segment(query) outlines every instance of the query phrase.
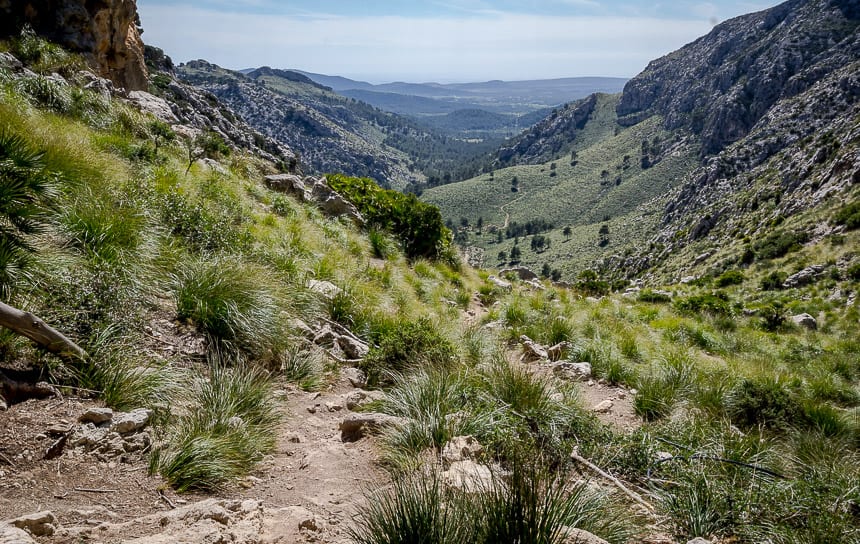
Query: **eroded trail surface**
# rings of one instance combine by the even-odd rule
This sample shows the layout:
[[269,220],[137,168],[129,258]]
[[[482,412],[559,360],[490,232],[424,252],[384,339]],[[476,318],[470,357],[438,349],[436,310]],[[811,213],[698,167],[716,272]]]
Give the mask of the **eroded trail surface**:
[[[147,475],[148,426],[124,434],[108,432],[123,414],[113,413],[114,423],[102,424],[103,434],[77,419],[99,405],[91,401],[73,398],[26,401],[0,413],[0,520],[13,520],[28,532],[0,523],[0,544],[105,542],[118,543],[201,543],[270,544],[303,542],[348,543],[345,532],[367,490],[386,484],[385,473],[374,464],[377,457],[374,438],[364,437],[344,442],[338,425],[348,413],[346,397],[356,391],[344,377],[318,393],[308,393],[285,385],[281,393],[286,417],[278,432],[277,448],[248,476],[230,488],[211,495],[173,493],[158,477]],[[48,460],[44,454],[64,433],[69,433],[63,453]],[[138,450],[126,452],[134,442],[142,445]]]

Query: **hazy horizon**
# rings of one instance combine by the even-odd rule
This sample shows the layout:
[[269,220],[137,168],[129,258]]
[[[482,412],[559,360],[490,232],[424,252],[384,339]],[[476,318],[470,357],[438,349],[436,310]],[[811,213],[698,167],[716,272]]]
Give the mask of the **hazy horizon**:
[[735,0],[719,3],[688,1],[654,4],[630,0],[534,0],[526,5],[512,0],[453,0],[416,3],[375,0],[359,3],[342,0],[295,0],[286,5],[272,0],[214,0],[177,4],[170,0],[138,0],[145,42],[161,48],[177,62],[201,59],[235,70],[267,66],[337,76],[373,83],[404,82],[466,83],[497,80],[514,81],[576,77],[609,77],[632,78],[650,62],[709,32],[716,22],[777,4],[767,0]]

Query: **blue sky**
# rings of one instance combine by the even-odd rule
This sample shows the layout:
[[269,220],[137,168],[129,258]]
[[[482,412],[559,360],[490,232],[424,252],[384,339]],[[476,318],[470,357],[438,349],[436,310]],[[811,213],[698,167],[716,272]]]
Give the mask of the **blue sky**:
[[299,0],[284,2],[269,0],[209,0],[190,2],[171,0],[137,0],[146,42],[164,49],[177,62],[200,58],[234,69],[267,65],[279,68],[292,68],[377,82],[393,81],[440,82],[535,79],[578,76],[606,76],[631,77],[643,69],[649,60],[664,55],[708,32],[719,21],[775,5],[773,0],[684,1],[647,2],[631,0],[423,0]]

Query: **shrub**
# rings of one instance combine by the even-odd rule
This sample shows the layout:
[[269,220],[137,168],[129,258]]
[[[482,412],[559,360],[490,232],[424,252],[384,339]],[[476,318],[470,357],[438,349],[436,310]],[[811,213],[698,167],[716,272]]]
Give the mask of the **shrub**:
[[667,303],[671,302],[671,296],[664,292],[659,291],[655,291],[651,289],[645,289],[640,292],[638,296],[638,300],[642,302],[657,303]]
[[798,400],[779,381],[772,379],[743,379],[730,391],[727,400],[727,411],[729,416],[734,423],[748,428],[762,426],[773,429],[782,429],[800,422],[803,414],[802,408]]
[[444,225],[441,214],[438,208],[420,201],[414,194],[404,194],[396,191],[383,189],[372,180],[367,178],[355,178],[339,175],[328,175],[327,179],[331,187],[340,193],[357,207],[370,226],[389,231],[400,239],[405,255],[411,259],[422,257],[436,259],[444,255],[451,241],[451,233]]
[[717,288],[721,288],[733,285],[741,285],[744,280],[744,275],[742,271],[736,270],[727,270],[715,279],[715,285]]
[[610,286],[608,282],[599,279],[597,273],[591,270],[584,270],[578,275],[578,280],[574,285],[575,289],[589,295],[596,296],[600,296],[607,295],[610,291]]
[[855,281],[860,281],[860,261],[848,267],[846,271],[846,278]]
[[783,328],[786,323],[786,316],[785,311],[781,303],[777,302],[771,304],[767,304],[759,308],[758,312],[761,317],[761,327],[765,330],[771,332],[775,332]]
[[64,228],[69,235],[73,245],[85,251],[91,256],[109,263],[118,263],[124,255],[136,249],[141,239],[141,233],[146,231],[145,218],[134,206],[127,204],[114,204],[111,198],[93,194],[89,191],[85,191],[63,213],[61,219]]
[[860,201],[856,201],[845,206],[836,213],[832,222],[838,225],[844,225],[849,230],[860,228]]
[[716,291],[708,294],[693,295],[688,297],[681,298],[675,301],[675,307],[680,311],[688,313],[706,313],[714,315],[732,315],[732,309],[728,295],[720,291]]
[[465,506],[466,496],[443,483],[438,472],[424,473],[420,472],[403,478],[395,479],[392,484],[379,491],[367,494],[367,498],[358,509],[358,523],[348,526],[347,533],[357,544],[459,544],[475,541],[476,528],[470,519],[471,509]]
[[787,278],[787,274],[781,271],[773,271],[761,280],[760,287],[763,291],[779,290],[783,288],[783,284]]
[[43,154],[35,150],[19,135],[7,128],[0,131],[0,299],[8,299],[15,285],[22,279],[34,248],[29,241],[29,237],[42,231],[55,194],[55,176],[46,170],[42,160]]
[[359,365],[367,373],[369,384],[376,385],[389,382],[392,376],[420,366],[447,368],[455,361],[456,350],[449,340],[443,336],[428,318],[423,317],[415,321],[399,321],[391,328],[376,334],[373,340],[376,344]]
[[808,240],[808,233],[801,231],[777,231],[770,234],[763,239],[754,243],[753,249],[757,258],[762,260],[778,258],[797,250]]

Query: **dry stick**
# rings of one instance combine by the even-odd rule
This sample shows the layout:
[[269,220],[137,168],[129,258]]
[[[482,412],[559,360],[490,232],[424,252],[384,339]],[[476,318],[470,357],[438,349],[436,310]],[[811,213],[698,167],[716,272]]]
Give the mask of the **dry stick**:
[[35,342],[50,352],[63,356],[84,359],[88,356],[85,351],[60,332],[52,328],[39,318],[31,313],[23,311],[0,302],[0,326],[7,328],[18,334],[26,337]]
[[74,491],[78,492],[97,493],[104,494],[115,493],[118,491],[114,489],[100,489],[90,488],[74,487]]
[[633,500],[647,509],[648,511],[653,513],[655,509],[651,504],[646,501],[638,494],[628,488],[616,478],[598,467],[586,459],[581,456],[575,450],[571,452],[570,457],[576,461],[582,464],[594,472],[613,483],[617,487],[629,497]]
[[10,466],[14,466],[13,462],[6,457],[6,456],[1,453],[0,454],[0,459],[8,465]]
[[324,322],[336,329],[337,332],[343,335],[349,336],[351,338],[363,344],[369,344],[358,337],[347,328],[339,323],[328,319],[324,317],[320,317],[319,319]]
[[176,504],[172,501],[164,494],[163,490],[158,490],[158,494],[162,500],[164,500],[172,509],[176,509],[177,508]]

